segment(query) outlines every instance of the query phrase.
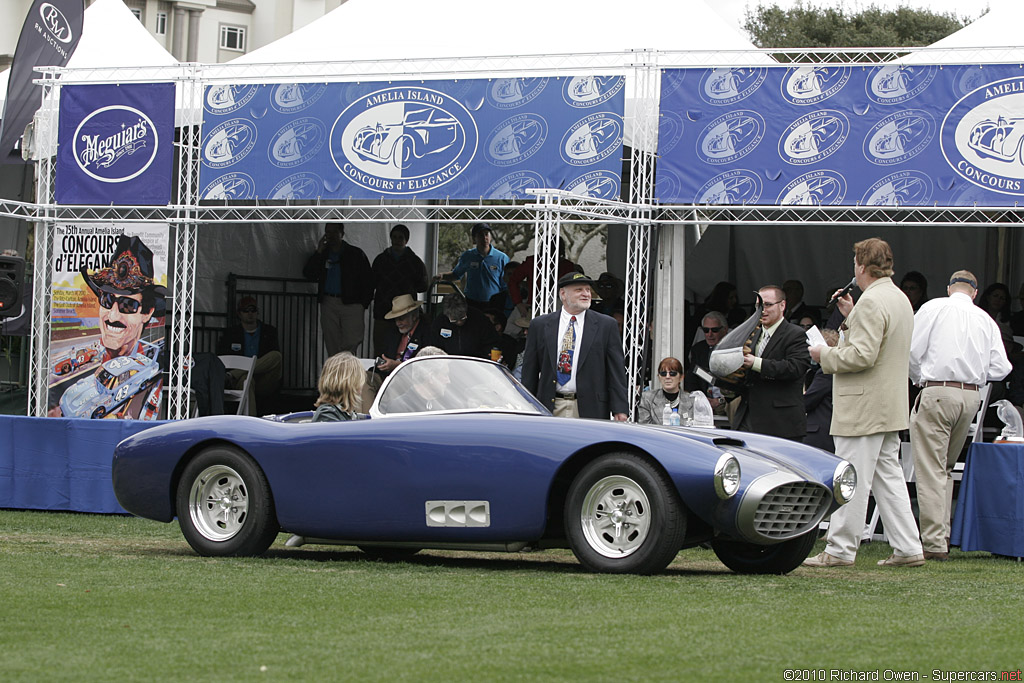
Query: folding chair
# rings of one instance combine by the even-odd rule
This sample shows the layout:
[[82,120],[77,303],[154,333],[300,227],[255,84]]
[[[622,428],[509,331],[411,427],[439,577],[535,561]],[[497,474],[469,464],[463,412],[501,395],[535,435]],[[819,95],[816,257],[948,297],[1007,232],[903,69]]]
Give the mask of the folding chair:
[[242,389],[224,389],[224,401],[234,401],[238,403],[237,415],[248,415],[250,402],[250,387],[253,377],[253,369],[256,358],[237,355],[222,355],[218,357],[223,363],[226,370],[244,370],[246,374]]

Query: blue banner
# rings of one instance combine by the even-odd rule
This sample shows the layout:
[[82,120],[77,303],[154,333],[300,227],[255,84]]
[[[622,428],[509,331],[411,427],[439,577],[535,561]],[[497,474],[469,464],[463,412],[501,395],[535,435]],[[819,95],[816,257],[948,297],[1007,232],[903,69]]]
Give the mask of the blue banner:
[[819,65],[771,67],[667,70],[663,72],[656,195],[661,203],[880,206],[1014,206],[1024,202],[1024,81],[1019,65],[949,66],[888,64],[871,68]]
[[620,195],[623,139],[624,77],[582,76],[372,83],[296,83],[257,85],[215,85],[206,89],[201,149],[200,198],[210,200],[299,200],[398,197],[474,199],[520,199],[528,188],[559,188],[594,197],[618,199]]
[[92,85],[64,86],[61,91],[55,193],[57,204],[140,205],[167,205],[171,197],[175,98],[174,83],[152,84]]

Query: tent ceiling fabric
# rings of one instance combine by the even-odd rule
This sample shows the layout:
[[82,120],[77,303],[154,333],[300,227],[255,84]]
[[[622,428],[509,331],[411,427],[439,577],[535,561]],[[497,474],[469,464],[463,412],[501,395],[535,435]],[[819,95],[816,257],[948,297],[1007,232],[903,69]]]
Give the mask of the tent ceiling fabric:
[[482,4],[474,0],[349,0],[332,12],[280,39],[234,60],[230,64],[255,64],[379,60],[615,52],[634,50],[750,50],[757,49],[742,33],[714,12],[703,0],[634,0],[626,5],[619,0],[590,0],[585,3],[562,0],[523,0],[505,5]]

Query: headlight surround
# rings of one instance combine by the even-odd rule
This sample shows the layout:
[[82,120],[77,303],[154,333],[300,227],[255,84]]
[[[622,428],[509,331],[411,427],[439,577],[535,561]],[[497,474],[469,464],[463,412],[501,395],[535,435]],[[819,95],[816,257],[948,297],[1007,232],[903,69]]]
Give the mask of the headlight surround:
[[844,460],[836,468],[833,475],[833,491],[836,501],[841,505],[849,502],[855,494],[857,486],[857,474],[854,466],[850,463]]
[[741,475],[740,465],[738,459],[733,455],[729,453],[725,453],[718,460],[715,466],[714,473],[714,482],[716,493],[721,499],[725,500],[730,498],[738,491],[740,483]]

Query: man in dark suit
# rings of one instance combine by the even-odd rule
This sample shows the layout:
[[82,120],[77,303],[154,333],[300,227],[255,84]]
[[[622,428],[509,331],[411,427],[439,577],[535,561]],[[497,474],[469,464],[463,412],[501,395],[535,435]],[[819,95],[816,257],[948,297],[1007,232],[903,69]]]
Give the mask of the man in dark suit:
[[612,317],[590,310],[593,280],[578,272],[563,275],[558,281],[558,291],[562,307],[559,311],[537,317],[530,324],[523,364],[522,380],[527,389],[557,416],[607,419],[611,413],[615,420],[626,421],[628,409],[624,356],[617,324]]
[[[237,309],[239,322],[226,330],[219,340],[217,350],[218,355],[238,355],[257,358],[252,368],[254,375],[250,387],[250,414],[257,415],[273,412],[273,402],[281,387],[283,358],[281,352],[276,328],[260,320],[256,298],[245,296],[240,299]],[[225,381],[226,388],[235,389],[243,388],[247,372],[243,370],[230,370]]]
[[806,434],[806,416],[803,399],[803,380],[810,366],[810,358],[804,329],[785,320],[785,294],[779,286],[770,285],[762,288],[758,292],[763,302],[760,333],[754,339],[752,352],[744,355],[744,367],[748,368],[748,384],[745,388],[742,401],[735,417],[738,430],[753,432],[802,441]]

